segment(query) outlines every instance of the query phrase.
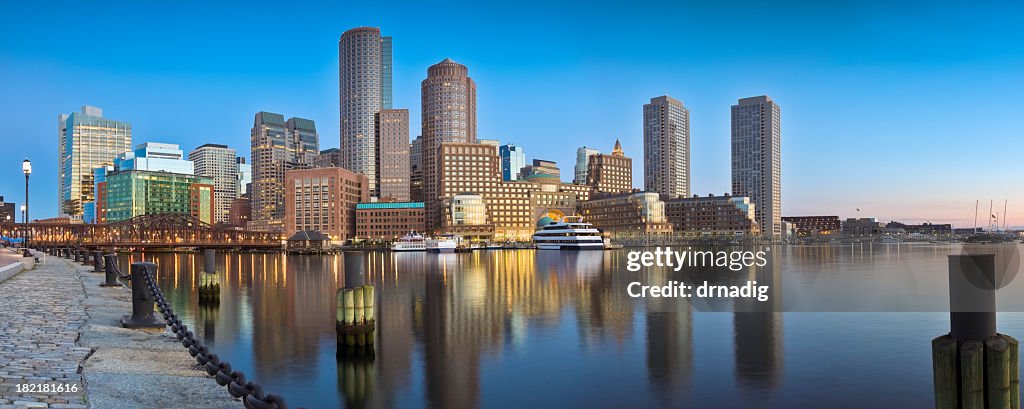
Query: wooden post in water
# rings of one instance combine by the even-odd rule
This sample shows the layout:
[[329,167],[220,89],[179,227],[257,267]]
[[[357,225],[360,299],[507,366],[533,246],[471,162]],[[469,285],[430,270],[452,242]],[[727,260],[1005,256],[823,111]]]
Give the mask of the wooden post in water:
[[200,304],[214,305],[219,304],[220,288],[220,280],[216,270],[216,253],[215,249],[204,249],[203,253],[204,259],[204,268],[200,275],[200,284],[198,288],[199,300]]
[[940,409],[1020,409],[1019,394],[1019,344],[1014,338],[996,332],[996,312],[995,293],[996,287],[995,254],[949,255],[950,333],[936,338],[932,341],[933,377],[935,392],[935,408]]

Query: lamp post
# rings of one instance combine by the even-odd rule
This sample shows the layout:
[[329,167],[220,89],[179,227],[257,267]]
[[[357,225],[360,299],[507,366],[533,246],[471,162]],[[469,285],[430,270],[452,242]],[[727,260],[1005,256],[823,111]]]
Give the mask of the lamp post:
[[23,222],[21,230],[21,236],[23,245],[24,247],[25,238],[26,232],[25,234],[26,228],[25,224],[26,216],[26,205],[22,204],[20,207],[20,212],[21,210]]
[[28,245],[28,224],[27,226],[28,218],[29,190],[29,177],[31,173],[31,163],[27,157],[23,162],[22,168],[25,175],[25,196],[24,213],[25,235],[23,244],[27,249]]

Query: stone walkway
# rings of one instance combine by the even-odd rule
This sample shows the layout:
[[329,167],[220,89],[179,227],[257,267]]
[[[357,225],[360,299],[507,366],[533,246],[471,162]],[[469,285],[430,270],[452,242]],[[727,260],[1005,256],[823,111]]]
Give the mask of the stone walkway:
[[[244,406],[203,372],[174,336],[164,329],[143,331],[120,328],[120,317],[131,313],[131,292],[125,287],[99,287],[104,275],[90,272],[91,268],[63,259],[47,256],[34,269],[25,271],[0,284],[0,409],[40,407],[59,408],[210,408],[236,409]],[[76,386],[75,392],[19,392],[18,385],[42,383]]]
[[[79,365],[91,354],[91,349],[76,344],[81,327],[85,324],[87,317],[82,305],[85,295],[83,286],[77,275],[59,260],[49,260],[21,273],[0,284],[0,408],[33,407],[74,408],[87,408],[86,393]],[[18,392],[27,385],[34,385],[37,389],[44,385],[51,387],[61,385],[74,392]]]

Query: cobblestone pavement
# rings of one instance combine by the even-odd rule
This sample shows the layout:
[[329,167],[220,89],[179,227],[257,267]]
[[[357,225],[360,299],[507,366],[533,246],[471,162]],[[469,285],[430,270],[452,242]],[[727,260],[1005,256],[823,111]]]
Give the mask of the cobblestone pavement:
[[80,329],[87,319],[82,303],[86,296],[83,285],[75,271],[66,261],[50,258],[44,263],[39,263],[33,270],[24,271],[0,284],[0,409],[31,407],[70,408],[87,408],[86,393],[79,366],[91,354],[91,349],[76,345]]

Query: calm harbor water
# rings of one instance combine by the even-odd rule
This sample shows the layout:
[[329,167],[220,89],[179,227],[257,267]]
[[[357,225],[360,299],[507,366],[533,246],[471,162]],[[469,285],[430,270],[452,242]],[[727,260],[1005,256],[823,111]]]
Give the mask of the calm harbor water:
[[[948,331],[946,256],[960,251],[956,245],[866,245],[826,247],[803,246],[771,247],[768,265],[734,272],[724,269],[650,267],[634,273],[626,270],[629,249],[602,252],[498,251],[446,255],[384,252],[315,256],[251,254],[220,254],[217,265],[224,284],[219,307],[199,307],[196,287],[202,267],[200,254],[136,254],[122,257],[122,263],[145,260],[159,263],[159,284],[178,312],[211,349],[271,392],[283,395],[291,407],[323,408],[686,407],[821,407],[840,408],[933,406],[930,339]],[[376,357],[371,361],[338,357],[335,330],[335,290],[345,285],[345,268],[359,269],[378,290]],[[769,302],[632,298],[625,292],[630,282],[658,285],[674,280],[730,285],[752,280],[771,286]],[[1024,283],[1012,283],[997,296],[1002,310],[1024,311]],[[1024,340],[1024,313],[1000,313],[999,331]]]

